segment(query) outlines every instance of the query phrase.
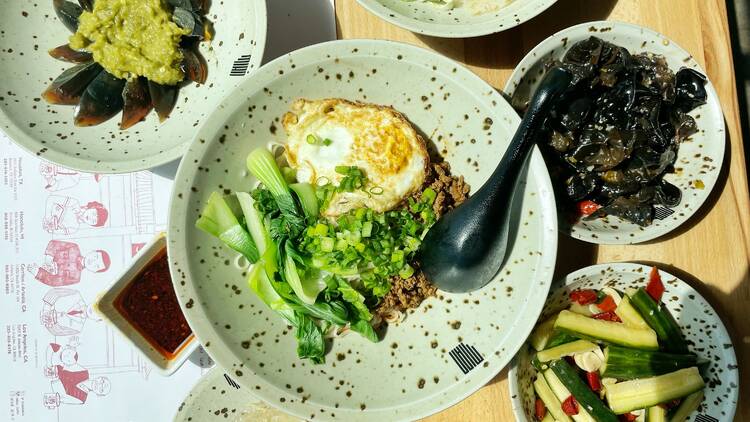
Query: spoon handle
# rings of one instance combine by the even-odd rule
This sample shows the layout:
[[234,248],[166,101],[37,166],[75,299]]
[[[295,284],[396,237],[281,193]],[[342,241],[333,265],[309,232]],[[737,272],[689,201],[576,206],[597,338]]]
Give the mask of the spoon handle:
[[[555,67],[549,70],[534,94],[527,110],[513,138],[507,151],[489,179],[477,193],[478,197],[486,195],[490,201],[494,199],[509,198],[515,187],[516,181],[520,174],[524,163],[553,105],[559,97],[563,93],[570,87],[573,77],[570,72],[559,67]],[[482,192],[486,188],[490,192]]]

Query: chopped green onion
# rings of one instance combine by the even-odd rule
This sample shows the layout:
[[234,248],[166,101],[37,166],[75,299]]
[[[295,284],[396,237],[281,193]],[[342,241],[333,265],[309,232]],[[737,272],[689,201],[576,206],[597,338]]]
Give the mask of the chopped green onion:
[[414,274],[415,270],[411,265],[407,264],[405,264],[399,272],[399,277],[403,278],[401,279],[406,279],[410,277]]
[[422,202],[427,203],[425,204],[431,205],[433,204],[435,200],[437,195],[435,191],[431,188],[428,187],[428,188],[423,191],[421,198]]
[[318,142],[318,138],[313,134],[308,134],[306,138],[307,143],[311,145],[316,145]]
[[362,237],[366,238],[371,236],[373,227],[372,222],[368,221],[367,221],[362,225]]
[[323,145],[325,146],[329,146],[331,145],[333,141],[331,139],[327,138],[323,140]]
[[384,193],[384,189],[382,187],[376,186],[369,190],[369,193],[373,195],[381,195]]
[[320,245],[321,251],[325,252],[329,252],[333,251],[334,245],[334,241],[332,238],[328,237],[322,237],[320,240]]

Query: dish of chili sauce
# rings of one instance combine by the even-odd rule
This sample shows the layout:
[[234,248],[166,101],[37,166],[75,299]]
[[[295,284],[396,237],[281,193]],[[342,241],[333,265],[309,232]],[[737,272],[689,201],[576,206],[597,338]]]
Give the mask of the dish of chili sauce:
[[155,257],[123,290],[115,300],[115,307],[152,346],[167,359],[172,359],[193,339],[193,334],[181,310],[172,284],[166,251]]

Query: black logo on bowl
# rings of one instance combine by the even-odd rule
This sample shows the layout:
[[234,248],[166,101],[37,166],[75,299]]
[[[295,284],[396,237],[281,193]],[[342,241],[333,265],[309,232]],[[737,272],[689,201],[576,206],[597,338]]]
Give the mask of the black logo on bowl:
[[245,76],[247,73],[251,59],[251,55],[243,55],[238,58],[234,63],[231,71],[229,76]]
[[719,420],[711,416],[702,414],[698,414],[695,419],[695,422],[719,422]]
[[230,386],[235,388],[236,389],[240,389],[240,385],[237,383],[231,378],[226,374],[224,374],[224,377],[227,382],[229,385]]
[[472,346],[468,346],[462,343],[459,344],[448,353],[464,374],[467,374],[484,360],[483,356]]

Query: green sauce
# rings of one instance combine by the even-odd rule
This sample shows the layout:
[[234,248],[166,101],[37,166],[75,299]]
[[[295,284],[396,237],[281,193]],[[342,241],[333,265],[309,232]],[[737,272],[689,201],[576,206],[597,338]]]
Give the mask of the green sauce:
[[85,12],[81,15],[78,31],[68,40],[72,49],[84,49],[92,53],[95,61],[115,77],[126,79],[142,76],[151,81],[164,85],[174,85],[185,79],[180,67],[183,56],[179,49],[179,43],[182,36],[187,35],[190,31],[178,27],[172,20],[172,13],[162,0],[96,0],[93,12]]

